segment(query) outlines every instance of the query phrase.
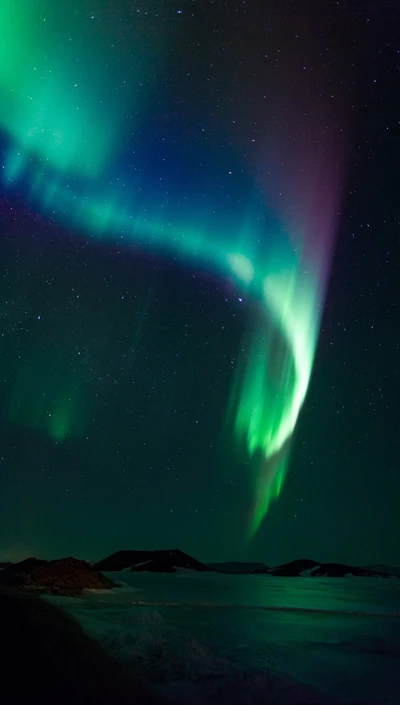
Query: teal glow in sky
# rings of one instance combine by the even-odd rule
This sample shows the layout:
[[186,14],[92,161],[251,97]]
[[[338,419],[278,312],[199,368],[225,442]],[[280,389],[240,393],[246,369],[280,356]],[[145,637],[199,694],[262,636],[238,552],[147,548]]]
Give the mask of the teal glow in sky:
[[[25,183],[28,199],[44,214],[69,226],[77,234],[126,247],[139,244],[180,257],[184,263],[196,263],[225,277],[235,278],[239,291],[246,291],[255,300],[254,315],[237,372],[228,410],[236,440],[245,443],[249,455],[254,457],[254,503],[249,532],[253,536],[274,498],[279,496],[288,466],[290,446],[311,377],[330,262],[341,181],[340,156],[327,136],[323,151],[320,147],[321,129],[327,116],[323,110],[309,119],[307,129],[297,121],[297,95],[292,95],[291,113],[265,132],[266,149],[253,158],[259,173],[254,187],[263,191],[266,207],[272,209],[280,225],[279,235],[260,225],[250,205],[235,218],[227,214],[225,227],[216,224],[215,219],[202,214],[201,200],[192,212],[180,211],[178,196],[169,216],[155,200],[149,208],[134,169],[128,177],[119,174],[118,165],[126,140],[146,111],[146,99],[156,75],[154,45],[160,55],[167,56],[169,38],[160,21],[154,20],[152,43],[140,41],[145,29],[149,32],[150,19],[139,17],[133,31],[138,44],[122,40],[107,3],[97,3],[97,12],[109,12],[109,23],[98,24],[89,4],[76,0],[70,3],[33,0],[28,6],[21,0],[2,0],[0,18],[6,39],[0,47],[0,126],[7,137],[3,170],[4,183],[12,190]],[[60,385],[56,407],[49,410],[38,403],[49,380],[21,381],[10,404],[9,419],[45,428],[57,442],[84,429],[85,419],[74,419],[67,379]]]

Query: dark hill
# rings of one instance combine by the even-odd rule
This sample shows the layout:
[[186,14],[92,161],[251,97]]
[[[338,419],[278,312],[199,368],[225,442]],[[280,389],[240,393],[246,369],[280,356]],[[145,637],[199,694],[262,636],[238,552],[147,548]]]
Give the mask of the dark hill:
[[210,571],[209,567],[193,558],[187,554],[177,549],[172,550],[163,550],[147,551],[143,550],[119,551],[105,558],[94,564],[93,569],[100,571],[107,571],[111,572],[129,569],[133,571],[167,572],[171,573],[176,572],[176,568],[185,568],[201,572]]
[[255,570],[254,573],[264,573],[279,577],[297,577],[302,575],[304,571],[308,571],[320,565],[315,561],[308,559],[299,559],[271,568]]
[[0,570],[0,584],[18,588],[35,589],[54,594],[62,594],[73,595],[80,594],[85,589],[110,589],[116,585],[111,580],[97,571],[85,561],[75,559],[70,557],[51,561],[29,558]]
[[400,567],[388,566],[384,564],[374,564],[372,565],[368,565],[364,567],[368,570],[370,570],[376,572],[383,573],[383,574],[399,576],[400,578]]
[[359,577],[390,577],[387,573],[350,565],[334,563],[321,563],[308,559],[300,559],[265,570],[264,569],[252,571],[256,574],[265,574],[278,577],[343,577],[347,575],[351,575]]
[[31,594],[0,588],[0,650],[2,655],[0,661],[1,705],[20,705],[24,703],[39,703],[43,705],[155,705],[155,699],[144,690],[143,686],[129,677],[121,665],[104,651],[101,646],[88,636],[74,619],[55,606]]
[[355,566],[351,566],[343,564],[329,563],[319,565],[311,571],[311,575],[317,577],[343,577],[347,575],[351,575],[361,577],[389,577],[388,574],[370,570],[368,569]]

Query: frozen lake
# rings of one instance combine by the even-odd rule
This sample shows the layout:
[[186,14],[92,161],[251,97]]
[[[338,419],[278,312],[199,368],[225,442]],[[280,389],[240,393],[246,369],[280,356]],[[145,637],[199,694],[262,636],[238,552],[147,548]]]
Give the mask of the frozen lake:
[[108,575],[124,585],[108,593],[91,593],[79,598],[60,598],[56,600],[76,616],[88,632],[97,638],[135,671],[145,671],[147,678],[165,692],[195,703],[227,702],[236,703],[321,703],[330,702],[375,705],[400,705],[400,580],[359,578],[330,579],[300,578],[275,578],[270,576],[205,574],[188,572],[170,575],[125,572]]

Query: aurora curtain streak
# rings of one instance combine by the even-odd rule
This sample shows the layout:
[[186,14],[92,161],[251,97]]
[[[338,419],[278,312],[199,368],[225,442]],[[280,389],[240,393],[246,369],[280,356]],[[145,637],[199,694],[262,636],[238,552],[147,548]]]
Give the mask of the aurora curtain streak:
[[[117,35],[120,19],[113,21],[112,7],[106,1],[96,3],[96,14],[82,1],[55,4],[49,0],[32,0],[28,8],[22,0],[3,0],[0,9],[0,26],[7,29],[0,50],[0,124],[4,135],[3,178],[5,187],[22,192],[45,215],[50,215],[76,232],[124,246],[140,244],[180,256],[184,262],[195,261],[225,277],[232,277],[256,301],[254,317],[237,370],[228,411],[237,439],[245,442],[248,453],[254,457],[254,505],[250,525],[250,536],[257,529],[272,500],[280,494],[288,464],[290,444],[310,381],[332,251],[341,180],[341,152],[330,126],[330,114],[311,92],[291,88],[296,82],[289,61],[277,88],[271,87],[271,102],[281,107],[282,113],[266,131],[265,148],[254,155],[259,189],[280,223],[280,233],[271,233],[248,208],[236,218],[228,217],[224,228],[204,212],[200,201],[190,217],[176,206],[168,218],[154,200],[150,209],[133,174],[119,178],[117,158],[125,139],[127,114],[131,115],[129,130],[145,112],[152,81],[156,81],[154,46],[163,56],[168,48],[168,36],[161,19],[152,25],[149,18],[142,15],[131,28],[137,43]],[[9,418],[16,422],[43,425],[51,436],[60,441],[70,433],[80,434],[83,421],[74,422],[71,403],[64,415],[54,410],[49,423],[47,410],[33,400],[41,397],[40,380],[16,390],[17,403],[10,403]],[[304,119],[298,119],[304,104],[313,106]],[[107,22],[97,23],[95,15],[107,14]],[[140,41],[146,33],[152,35],[153,42]],[[71,396],[65,388],[58,390],[62,398]],[[23,379],[30,373],[24,368]]]

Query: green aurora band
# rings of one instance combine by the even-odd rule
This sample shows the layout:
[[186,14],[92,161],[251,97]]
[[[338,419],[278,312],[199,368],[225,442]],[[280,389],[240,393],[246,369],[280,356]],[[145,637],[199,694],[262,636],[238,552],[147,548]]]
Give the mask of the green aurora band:
[[[312,141],[300,158],[298,176],[290,179],[279,213],[283,233],[271,249],[271,242],[266,243],[255,219],[248,217],[225,238],[199,210],[192,222],[173,222],[154,210],[151,215],[140,205],[134,185],[129,190],[130,209],[120,186],[100,187],[101,177],[109,167],[121,138],[124,111],[144,110],[144,95],[136,96],[136,105],[125,89],[114,91],[115,75],[144,76],[155,60],[151,52],[138,40],[136,64],[120,37],[111,45],[112,21],[106,35],[98,29],[85,2],[55,3],[51,0],[2,0],[0,12],[3,40],[0,49],[0,125],[8,140],[3,169],[4,182],[9,189],[22,180],[29,185],[29,198],[44,213],[95,239],[115,241],[121,246],[142,245],[179,255],[184,262],[193,261],[235,280],[255,301],[254,321],[237,368],[228,410],[238,440],[243,441],[249,454],[254,457],[254,503],[248,536],[257,530],[273,499],[279,496],[288,465],[290,445],[310,380],[317,343],[337,210],[338,172],[329,154],[322,165],[311,164],[308,179],[303,168],[313,153]],[[9,419],[45,430],[56,442],[84,432],[85,414],[76,417],[75,410],[82,407],[82,395],[67,370],[54,389],[53,379],[35,375],[36,364],[33,360],[22,369],[9,410]],[[279,153],[288,152],[284,134],[273,137]],[[68,179],[74,175],[86,183],[80,192]],[[166,45],[161,29],[156,44]],[[53,388],[52,402],[46,392],[49,386]],[[99,1],[103,11],[110,5]],[[144,27],[137,26],[138,38]]]

